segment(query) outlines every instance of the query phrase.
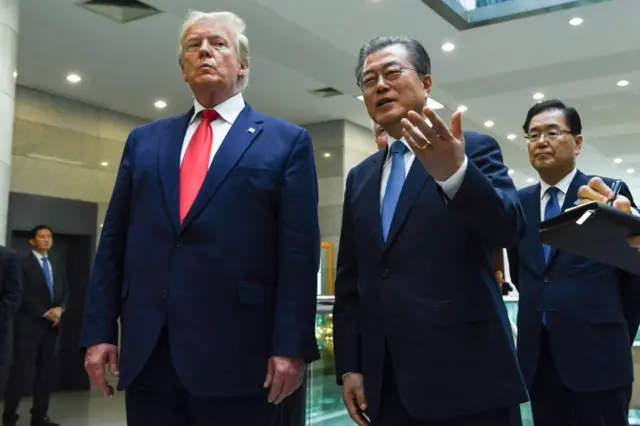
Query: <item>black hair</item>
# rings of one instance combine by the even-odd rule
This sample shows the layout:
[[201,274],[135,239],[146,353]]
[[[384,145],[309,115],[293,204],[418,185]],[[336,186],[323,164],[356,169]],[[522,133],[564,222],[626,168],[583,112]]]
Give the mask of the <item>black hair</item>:
[[359,52],[356,70],[356,82],[361,87],[364,63],[368,56],[387,47],[398,44],[404,46],[408,53],[413,66],[420,77],[431,74],[431,63],[429,55],[423,45],[417,40],[411,37],[405,36],[379,36],[374,38],[362,46]]
[[582,134],[582,125],[580,116],[575,108],[566,106],[563,102],[557,99],[552,99],[537,103],[529,109],[523,127],[525,135],[529,132],[529,127],[532,119],[539,114],[547,111],[556,110],[562,111],[564,114],[566,123],[573,136]]
[[43,224],[41,224],[34,226],[29,232],[29,240],[35,239],[39,230],[49,230],[53,235],[53,231],[51,227],[47,225]]

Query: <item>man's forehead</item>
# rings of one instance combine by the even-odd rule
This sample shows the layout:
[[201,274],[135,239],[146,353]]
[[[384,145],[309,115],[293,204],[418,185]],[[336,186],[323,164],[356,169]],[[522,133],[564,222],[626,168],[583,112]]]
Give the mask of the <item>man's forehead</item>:
[[218,22],[211,20],[203,19],[196,22],[189,27],[186,32],[187,38],[194,37],[221,37],[232,38],[233,34],[231,30],[226,26]]
[[395,44],[384,48],[370,54],[366,58],[364,62],[364,72],[370,69],[374,69],[383,68],[392,65],[406,65],[408,55],[403,45]]
[[565,115],[563,110],[557,109],[544,111],[534,116],[531,121],[529,127],[533,128],[549,126],[559,126],[566,125],[566,120]]

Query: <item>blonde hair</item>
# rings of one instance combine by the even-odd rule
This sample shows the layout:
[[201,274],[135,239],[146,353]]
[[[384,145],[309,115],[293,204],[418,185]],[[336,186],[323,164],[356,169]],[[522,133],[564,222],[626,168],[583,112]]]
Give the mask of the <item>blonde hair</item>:
[[220,24],[228,28],[235,33],[236,44],[236,48],[240,61],[247,63],[247,73],[241,78],[241,91],[245,90],[249,81],[249,65],[250,61],[249,48],[249,41],[245,34],[246,26],[245,22],[240,17],[233,13],[224,11],[207,13],[198,11],[190,10],[182,26],[179,40],[178,61],[182,68],[184,52],[184,42],[188,31],[193,25],[202,20],[212,21]]

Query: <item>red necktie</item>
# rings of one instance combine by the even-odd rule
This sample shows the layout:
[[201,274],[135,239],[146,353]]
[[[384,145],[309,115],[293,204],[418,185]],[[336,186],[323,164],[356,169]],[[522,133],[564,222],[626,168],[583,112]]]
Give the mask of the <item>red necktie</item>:
[[201,121],[189,143],[181,164],[179,179],[179,205],[180,223],[182,224],[198,193],[203,183],[208,171],[213,139],[213,133],[211,127],[211,122],[215,120],[219,115],[215,110],[203,110],[201,113]]

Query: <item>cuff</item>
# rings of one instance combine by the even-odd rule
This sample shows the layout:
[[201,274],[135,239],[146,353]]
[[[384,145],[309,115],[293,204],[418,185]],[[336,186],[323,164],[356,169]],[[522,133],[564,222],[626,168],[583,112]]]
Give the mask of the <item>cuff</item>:
[[468,158],[465,156],[464,160],[460,168],[450,177],[444,181],[436,181],[446,195],[449,199],[453,199],[462,185],[464,178],[468,165]]

